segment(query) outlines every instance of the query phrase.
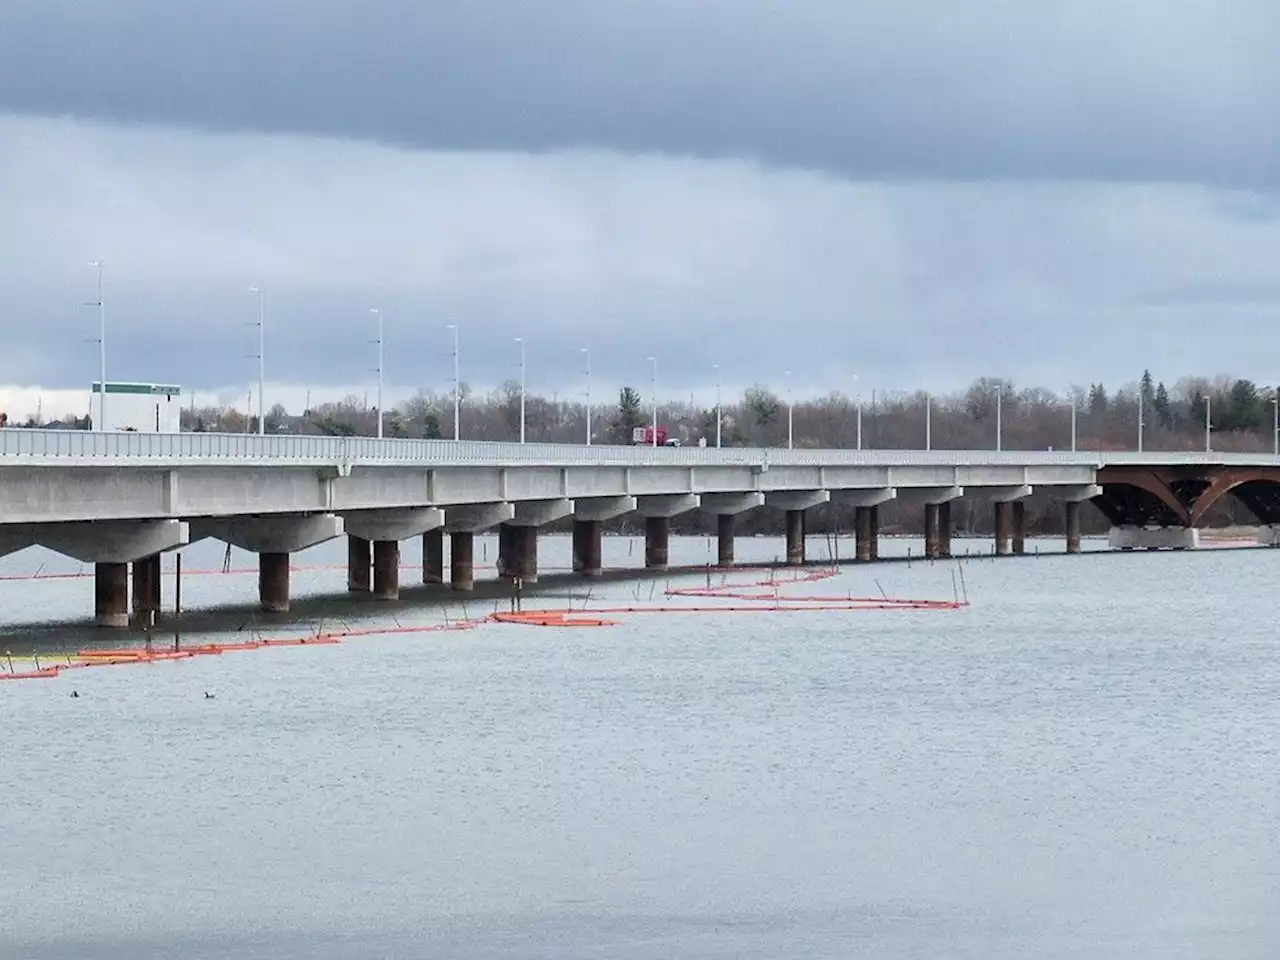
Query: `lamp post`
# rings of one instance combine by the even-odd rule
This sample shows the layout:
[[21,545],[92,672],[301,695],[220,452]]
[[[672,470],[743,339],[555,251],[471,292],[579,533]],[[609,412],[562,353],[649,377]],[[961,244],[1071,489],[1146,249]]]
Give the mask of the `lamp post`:
[[1069,390],[1068,393],[1068,400],[1070,407],[1070,448],[1073,453],[1077,451],[1077,407],[1075,398]]
[[99,394],[99,431],[107,431],[105,407],[107,387],[106,372],[106,319],[103,286],[103,261],[95,260],[89,264],[96,269],[97,285],[97,299],[92,305],[98,306],[99,318],[99,353],[100,371]]
[[1137,393],[1137,452],[1143,452],[1144,416],[1144,399],[1142,387],[1140,383]]
[[1280,458],[1280,386],[1276,390],[1276,396],[1272,397],[1273,413],[1273,455]]
[[581,352],[585,358],[586,389],[585,393],[586,407],[586,445],[590,446],[592,442],[591,420],[592,416],[591,379],[591,353],[590,348],[581,348]]
[[652,427],[651,446],[656,447],[658,444],[658,404],[656,391],[657,375],[657,359],[651,356],[647,358],[651,366],[651,387],[652,409]]
[[1207,395],[1203,398],[1205,405],[1205,453],[1211,452],[1211,397]]
[[785,374],[787,382],[788,428],[788,438],[787,443],[788,449],[793,449],[794,436],[793,421],[793,413],[794,409],[793,396],[793,392],[791,382],[791,371],[786,369]]
[[722,390],[720,372],[720,364],[717,362],[713,362],[713,367],[716,373],[716,437],[715,442],[718,449],[722,447],[722,425],[723,421],[722,406]]
[[926,392],[925,399],[925,451],[931,451],[931,393]]
[[460,374],[459,351],[459,328],[457,323],[447,324],[447,328],[453,332],[453,346],[452,357],[453,361],[454,437],[455,442],[460,441]]
[[[258,435],[265,435],[264,400],[265,360],[265,290],[257,285],[249,288],[250,293],[256,294],[257,300],[257,316],[255,325],[258,332],[258,349],[257,353],[258,369]],[[247,406],[246,415],[250,416],[250,411]]]
[[377,423],[376,434],[377,438],[382,439],[384,435],[384,418],[383,395],[384,373],[384,324],[382,312],[379,308],[371,308],[369,312],[377,318],[377,337],[376,341],[377,349]]
[[1002,404],[1003,387],[1002,383],[997,383],[996,388],[996,452],[1002,451]]
[[525,342],[522,337],[517,337],[513,340],[519,347],[520,390],[519,399],[520,403],[519,412],[519,442],[524,445],[526,438],[526,355]]
[[[855,413],[856,435],[856,450],[862,451],[862,408],[860,390],[855,386]],[[859,379],[858,375],[854,374],[853,379],[856,384]]]

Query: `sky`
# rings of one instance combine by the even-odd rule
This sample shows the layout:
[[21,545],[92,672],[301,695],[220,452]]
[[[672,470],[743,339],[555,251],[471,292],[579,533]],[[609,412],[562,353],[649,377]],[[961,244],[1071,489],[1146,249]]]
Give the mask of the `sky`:
[[203,402],[243,403],[257,381],[256,285],[265,292],[267,404],[374,395],[378,308],[383,316],[387,402],[452,387],[452,322],[459,326],[461,378],[481,391],[518,377],[521,337],[529,390],[581,397],[589,348],[593,397],[604,398],[625,383],[671,397],[709,399],[757,383],[798,395],[959,388],[980,375],[1063,391],[1069,384],[1230,373],[1272,384],[1280,323],[1280,6],[1261,0],[1103,3],[1099,0],[897,0],[892,4],[837,0],[375,0],[224,0],[216,4],[191,0],[5,0],[0,22],[0,409],[84,412],[99,360],[94,260],[103,261],[109,379],[179,383]]

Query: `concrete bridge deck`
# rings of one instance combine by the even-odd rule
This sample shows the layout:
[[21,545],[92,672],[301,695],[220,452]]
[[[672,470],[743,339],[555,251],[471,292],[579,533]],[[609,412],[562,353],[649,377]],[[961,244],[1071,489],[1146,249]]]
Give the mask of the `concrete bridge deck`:
[[0,429],[0,555],[38,544],[98,566],[98,621],[116,627],[128,623],[128,564],[133,563],[134,612],[154,612],[160,554],[207,536],[260,554],[260,600],[267,610],[288,609],[288,554],[344,534],[350,538],[350,589],[390,599],[398,595],[399,543],[422,535],[425,583],[444,580],[444,535],[449,534],[451,583],[462,591],[472,586],[471,544],[474,533],[498,527],[503,573],[527,580],[536,577],[537,528],[573,516],[575,565],[584,576],[599,576],[601,523],[634,511],[645,518],[647,566],[665,568],[670,518],[698,509],[717,517],[720,565],[733,563],[734,516],[767,504],[787,512],[788,561],[803,563],[805,511],[832,501],[854,508],[859,560],[876,559],[880,505],[897,499],[924,505],[926,554],[950,556],[951,503],[966,495],[994,504],[996,554],[1022,552],[1025,498],[1037,489],[1049,490],[1066,508],[1068,550],[1079,550],[1079,504],[1092,501],[1112,522],[1115,547],[1184,548],[1196,545],[1196,526],[1217,499],[1232,494],[1267,525],[1280,525],[1280,458],[1262,454],[1017,451],[842,450],[559,445],[333,437],[212,434],[128,434]]

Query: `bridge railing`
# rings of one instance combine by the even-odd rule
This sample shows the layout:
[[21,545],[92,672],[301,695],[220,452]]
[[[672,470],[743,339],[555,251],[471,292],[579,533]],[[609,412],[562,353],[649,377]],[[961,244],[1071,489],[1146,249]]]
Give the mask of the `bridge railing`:
[[1190,452],[1129,452],[889,450],[667,447],[434,440],[358,437],[197,433],[161,434],[47,430],[12,428],[0,430],[0,463],[85,461],[106,463],[181,462],[334,464],[341,463],[393,464],[636,465],[706,466],[723,465],[830,466],[851,465],[884,466],[927,465],[974,466],[1014,465],[1239,464],[1280,466],[1280,459],[1269,455]]

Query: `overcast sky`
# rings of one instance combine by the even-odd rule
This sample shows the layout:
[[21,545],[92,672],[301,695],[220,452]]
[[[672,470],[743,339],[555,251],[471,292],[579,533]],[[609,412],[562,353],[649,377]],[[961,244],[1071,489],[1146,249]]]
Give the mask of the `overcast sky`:
[[0,15],[0,384],[80,391],[98,373],[92,259],[105,260],[110,378],[163,381],[239,399],[256,376],[253,284],[267,290],[268,401],[363,391],[375,375],[373,306],[385,311],[390,393],[450,385],[450,321],[461,324],[463,379],[484,387],[518,375],[515,336],[527,338],[529,388],[563,395],[583,390],[582,347],[591,347],[596,390],[649,382],[648,356],[657,356],[663,394],[711,390],[718,362],[726,388],[791,379],[798,393],[957,387],[979,375],[1004,376],[1021,386],[1132,380],[1148,365],[1160,377],[1231,372],[1271,383],[1280,339],[1280,8],[1272,2],[1028,0],[786,0],[441,0],[198,2],[191,0],[4,0]]

